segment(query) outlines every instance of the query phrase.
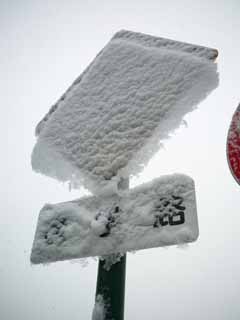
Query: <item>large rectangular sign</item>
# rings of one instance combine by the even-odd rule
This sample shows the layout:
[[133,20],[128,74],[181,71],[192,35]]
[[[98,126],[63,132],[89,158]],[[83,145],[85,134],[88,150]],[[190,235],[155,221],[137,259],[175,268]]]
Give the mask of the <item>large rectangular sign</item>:
[[95,194],[102,193],[102,190],[116,187],[121,178],[121,174],[127,175],[142,171],[143,167],[159,148],[159,142],[164,142],[166,138],[180,126],[184,117],[195,108],[198,103],[217,87],[218,81],[217,66],[214,62],[218,54],[217,50],[200,46],[152,36],[134,32],[122,30],[115,35],[52,108],[36,128],[38,139],[32,154],[32,166],[34,170],[65,182],[71,181],[72,185],[77,188],[82,184]]
[[162,177],[139,187],[125,191],[120,195],[114,195],[106,197],[89,197],[78,200],[52,205],[46,204],[40,213],[31,256],[32,263],[41,263],[85,257],[107,255],[118,252],[122,253],[147,248],[180,244],[195,241],[198,236],[198,226],[195,195],[194,182],[190,177],[183,175],[171,175]]

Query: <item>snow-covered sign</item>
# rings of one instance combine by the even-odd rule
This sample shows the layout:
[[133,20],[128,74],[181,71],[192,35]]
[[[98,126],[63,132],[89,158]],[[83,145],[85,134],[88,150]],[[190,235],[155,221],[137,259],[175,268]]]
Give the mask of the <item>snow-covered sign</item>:
[[38,139],[32,154],[32,166],[34,170],[53,177],[63,181],[70,181],[74,188],[82,184],[95,194],[108,190],[114,191],[121,177],[125,177],[139,172],[159,147],[161,141],[180,125],[184,116],[189,112],[218,85],[217,67],[214,61],[218,54],[216,50],[204,47],[127,31],[121,31],[116,34],[66,92],[50,110],[36,128]]
[[229,167],[235,180],[240,184],[240,104],[239,104],[233,116],[228,134],[227,141],[227,156]]
[[198,238],[198,225],[196,207],[194,184],[193,180],[188,176],[176,174],[162,177],[118,195],[114,195],[106,197],[89,197],[78,200],[52,205],[48,204],[44,206],[40,213],[31,256],[32,263],[42,263],[83,257],[107,255],[118,252],[123,253],[134,250],[192,242]]

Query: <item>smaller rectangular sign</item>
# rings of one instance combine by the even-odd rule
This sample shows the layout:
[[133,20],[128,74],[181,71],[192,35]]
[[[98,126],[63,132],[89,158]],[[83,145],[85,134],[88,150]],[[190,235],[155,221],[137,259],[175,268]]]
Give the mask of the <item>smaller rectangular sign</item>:
[[46,204],[40,212],[31,255],[31,262],[35,264],[85,257],[107,255],[118,252],[123,253],[148,248],[181,244],[195,241],[198,236],[198,226],[194,182],[189,176],[176,174],[155,179],[151,182],[123,192],[119,195],[114,195],[106,197],[89,197],[78,200],[52,205]]

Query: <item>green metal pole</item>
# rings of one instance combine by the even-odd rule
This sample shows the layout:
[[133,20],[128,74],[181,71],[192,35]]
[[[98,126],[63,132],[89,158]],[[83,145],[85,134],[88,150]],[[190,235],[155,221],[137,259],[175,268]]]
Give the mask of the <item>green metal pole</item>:
[[99,260],[98,273],[97,283],[96,296],[101,295],[103,299],[105,306],[105,320],[124,320],[124,307],[125,285],[126,261],[126,254],[121,257],[120,261],[116,263],[111,266],[110,270],[106,270],[104,266],[106,260]]
[[[124,309],[125,287],[126,263],[126,254],[124,254],[119,261],[111,265],[108,271],[105,266],[106,260],[99,260],[97,281],[96,296],[96,300],[99,294],[102,296],[105,306],[105,320],[124,320]],[[129,188],[129,179],[127,178],[121,180],[118,186],[119,190],[125,190]],[[108,259],[108,257],[105,258]]]

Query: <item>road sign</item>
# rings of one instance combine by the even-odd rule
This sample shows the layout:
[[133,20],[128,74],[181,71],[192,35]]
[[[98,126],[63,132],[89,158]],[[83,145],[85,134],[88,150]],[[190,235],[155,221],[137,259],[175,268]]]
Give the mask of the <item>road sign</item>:
[[240,184],[240,103],[233,116],[230,126],[227,139],[227,158],[229,166],[230,169],[232,174],[236,181]]
[[[159,141],[166,139],[182,122],[184,116],[189,112],[212,90],[218,86],[217,66],[213,63],[218,54],[218,50],[123,30],[117,33],[82,74],[50,110],[36,128],[37,141],[32,154],[32,169],[63,181],[69,181],[74,187],[82,184],[93,192],[94,196],[73,201],[52,205],[45,205],[40,213],[31,256],[32,263],[41,263],[92,256],[103,256],[148,248],[193,242],[198,236],[198,228],[194,184],[191,178],[181,175],[166,176],[134,189],[123,191],[124,185],[120,186],[122,180],[140,171],[158,149]],[[99,295],[108,306],[104,319],[122,320],[124,313],[124,292],[126,255],[123,255],[120,261],[112,266],[107,273],[100,260],[98,275],[95,312],[99,304]]]
[[194,109],[196,105],[211,91],[218,85],[217,67],[214,61],[217,56],[217,50],[167,39],[160,38],[128,31],[119,31],[110,41],[97,56],[87,69],[73,84],[38,125],[36,131],[38,139],[32,154],[32,165],[34,170],[64,181],[70,181],[75,185],[83,184],[95,194],[107,189],[115,190],[121,176],[128,176],[140,171],[152,156],[159,149],[159,142],[169,137],[172,132],[181,125],[183,117]]
[[76,258],[107,255],[118,252],[123,253],[131,251],[153,247],[166,246],[191,242],[196,240],[198,236],[198,227],[196,206],[194,184],[192,179],[184,175],[173,175],[160,178],[124,193],[107,197],[88,197],[84,199],[52,205],[45,205],[40,212],[31,258],[32,263],[41,263]]

